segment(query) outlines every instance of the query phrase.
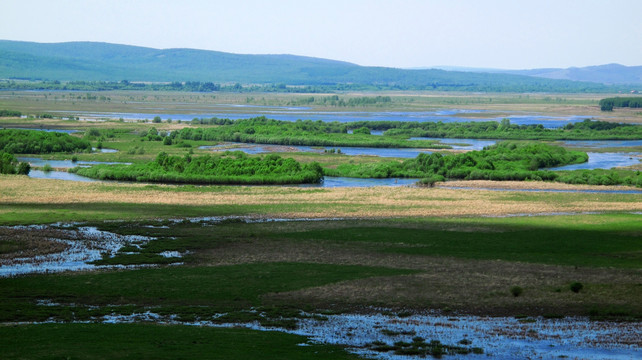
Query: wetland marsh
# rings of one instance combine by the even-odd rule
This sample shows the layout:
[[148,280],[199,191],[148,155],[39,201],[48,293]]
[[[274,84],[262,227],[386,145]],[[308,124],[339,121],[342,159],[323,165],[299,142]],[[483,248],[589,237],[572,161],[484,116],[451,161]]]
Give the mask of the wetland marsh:
[[[544,181],[456,180],[415,187],[416,178],[325,177],[324,183],[287,186],[178,185],[165,183],[55,180],[59,176],[78,176],[72,173],[42,170],[47,164],[56,169],[119,162],[145,167],[164,152],[174,166],[188,166],[198,158],[222,156],[255,159],[290,159],[303,167],[316,163],[328,173],[350,167],[374,167],[414,160],[420,151],[456,157],[467,153],[480,164],[479,152],[497,140],[428,138],[423,144],[437,145],[417,151],[411,145],[414,140],[377,133],[328,133],[326,140],[381,142],[367,137],[385,138],[402,147],[357,147],[262,143],[240,143],[180,137],[184,130],[206,134],[227,125],[192,122],[193,117],[283,117],[340,121],[432,119],[445,122],[490,120],[531,121],[552,128],[583,121],[587,117],[609,122],[642,123],[642,118],[631,111],[605,115],[596,110],[598,98],[591,95],[563,95],[558,102],[541,96],[493,95],[493,101],[474,95],[393,93],[387,105],[343,109],[299,105],[302,96],[295,94],[203,94],[123,91],[103,93],[110,101],[80,99],[67,92],[2,93],[0,106],[22,111],[27,118],[0,118],[0,128],[56,129],[87,142],[93,150],[15,155],[33,166],[29,176],[0,174],[0,358],[81,357],[88,354],[100,358],[151,356],[158,358],[226,358],[351,359],[362,358],[403,359],[433,355],[448,358],[634,358],[642,354],[642,190],[633,186],[590,184],[590,178],[639,178],[640,139],[588,141],[548,140],[544,143],[565,146],[558,154],[589,151],[587,165],[604,158],[601,167],[622,166],[626,168],[594,170],[583,185]],[[65,115],[65,119],[28,117],[46,112]],[[518,140],[512,154],[534,143]],[[262,130],[254,126],[242,133],[255,136]],[[559,177],[585,173],[561,169]],[[326,126],[314,120],[304,126]],[[341,94],[347,99],[364,94]],[[246,150],[244,156],[227,150]],[[98,152],[100,147],[118,152]]]

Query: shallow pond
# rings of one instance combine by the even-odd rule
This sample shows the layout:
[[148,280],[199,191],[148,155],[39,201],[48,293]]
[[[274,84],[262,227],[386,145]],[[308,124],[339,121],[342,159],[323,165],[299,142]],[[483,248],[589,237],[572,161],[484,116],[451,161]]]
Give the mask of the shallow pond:
[[61,239],[48,239],[52,241],[59,242],[66,245],[66,249],[61,252],[22,258],[0,259],[0,277],[4,277],[36,273],[43,273],[69,271],[91,270],[101,268],[125,267],[123,266],[100,266],[91,264],[91,262],[102,259],[103,255],[114,255],[122,246],[134,244],[141,244],[155,239],[154,238],[135,235],[121,235],[99,230],[94,227],[80,227],[76,229],[66,229],[69,224],[18,226],[12,228],[27,231],[34,229],[56,228],[66,237]]
[[95,152],[106,153],[116,153],[119,151],[115,149],[102,148],[100,149],[94,148],[91,149]]
[[27,162],[33,166],[40,167],[44,166],[47,164],[54,168],[71,168],[79,166],[80,167],[89,167],[93,165],[105,164],[109,165],[118,164],[123,164],[128,165],[132,163],[114,162],[86,161],[80,161],[74,162],[70,160],[48,160],[40,158],[32,157],[17,157],[17,161]]
[[[561,141],[556,141],[555,144],[561,146],[594,149],[606,148],[625,147],[637,147],[642,146],[642,140],[565,140]],[[413,137],[408,140],[433,140],[450,146],[454,149],[469,150],[483,150],[484,147],[493,145],[498,142],[503,140],[489,140],[460,138],[444,138],[422,137]]]
[[32,178],[49,179],[62,180],[84,182],[95,182],[99,180],[89,178],[78,175],[77,174],[60,171],[52,171],[46,172],[39,170],[31,170],[28,175],[28,176]]
[[587,152],[589,158],[588,162],[580,164],[576,164],[553,168],[548,169],[551,170],[558,171],[565,170],[579,170],[602,169],[610,169],[616,167],[623,167],[635,165],[640,163],[642,153],[599,153]]
[[475,117],[466,117],[467,114],[477,114],[487,112],[483,110],[444,109],[433,111],[421,111],[415,112],[395,111],[354,112],[344,111],[328,112],[316,111],[305,108],[289,107],[275,107],[244,105],[219,105],[220,109],[233,107],[242,110],[238,112],[197,112],[176,114],[158,113],[151,114],[147,113],[96,112],[76,113],[80,117],[142,120],[149,119],[159,116],[164,120],[168,119],[186,121],[190,121],[196,118],[218,118],[241,119],[263,116],[273,119],[286,121],[307,120],[330,122],[383,121],[434,122],[500,121],[504,118],[510,119],[512,124],[524,125],[541,124],[547,128],[555,128],[564,126],[569,123],[579,122],[591,117],[578,115],[566,116],[547,116],[535,114],[529,114],[515,113],[500,117],[483,118]]
[[199,149],[210,149],[214,151],[241,151],[250,154],[258,154],[276,152],[300,152],[323,153],[327,150],[336,149],[341,149],[341,154],[353,156],[357,156],[361,155],[366,156],[392,157],[403,158],[414,158],[421,153],[425,153],[429,154],[433,152],[427,149],[411,148],[384,148],[362,147],[333,147],[291,146],[259,144],[231,143],[224,143],[226,144],[200,146]]
[[431,314],[402,317],[377,314],[370,315],[346,314],[323,316],[324,320],[311,318],[298,319],[298,328],[294,330],[262,326],[257,323],[237,323],[223,324],[206,320],[189,323],[177,322],[173,316],[163,316],[149,311],[130,315],[108,315],[96,320],[106,323],[154,322],[164,324],[176,324],[218,327],[242,327],[264,331],[280,331],[309,337],[311,342],[344,346],[349,351],[368,358],[409,360],[423,357],[398,355],[391,351],[387,352],[372,350],[372,343],[377,342],[390,345],[400,341],[411,343],[416,336],[428,342],[435,340],[445,345],[455,345],[470,348],[481,348],[484,354],[446,355],[448,359],[550,359],[562,358],[583,359],[633,359],[641,356],[642,322],[620,322],[592,321],[582,317],[557,319],[531,318],[519,319],[508,317],[489,317]]
[[464,139],[446,138],[420,137],[413,137],[408,140],[431,140],[438,141],[439,143],[451,146],[452,149],[463,150],[483,150],[483,148],[496,144],[499,140],[492,140],[470,139],[462,138]]
[[599,149],[600,148],[623,147],[637,147],[642,146],[642,140],[566,140],[558,142],[565,146],[583,148]]

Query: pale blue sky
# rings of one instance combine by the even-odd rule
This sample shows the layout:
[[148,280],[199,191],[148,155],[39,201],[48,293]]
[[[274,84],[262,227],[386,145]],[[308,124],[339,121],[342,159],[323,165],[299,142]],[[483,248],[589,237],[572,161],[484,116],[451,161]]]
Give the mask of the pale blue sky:
[[642,66],[642,0],[547,0],[529,1],[507,0],[453,0],[435,1],[403,0],[391,1],[369,0],[328,0],[314,1],[292,0],[171,1],[161,0],[0,0],[0,39],[44,42],[97,41],[163,48],[181,47],[256,54],[293,54],[348,61],[362,65],[400,67],[424,67],[440,65],[513,69],[582,66],[616,63]]

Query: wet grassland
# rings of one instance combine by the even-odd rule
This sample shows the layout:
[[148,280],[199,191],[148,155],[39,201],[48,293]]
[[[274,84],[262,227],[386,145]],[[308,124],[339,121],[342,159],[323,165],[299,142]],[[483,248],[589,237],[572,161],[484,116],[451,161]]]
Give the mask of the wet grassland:
[[[155,239],[147,242],[135,241],[93,263],[100,265],[135,265],[134,269],[103,268],[93,271],[25,275],[0,279],[3,346],[4,356],[15,357],[23,351],[36,358],[46,358],[47,351],[71,357],[83,349],[98,358],[108,358],[138,348],[147,356],[169,357],[196,351],[194,356],[206,358],[215,347],[222,357],[248,356],[263,347],[283,347],[274,357],[297,358],[315,353],[330,357],[347,356],[340,348],[319,344],[310,348],[293,346],[308,340],[277,332],[262,333],[248,330],[186,326],[195,325],[253,324],[266,329],[296,329],[301,321],[323,322],[326,317],[346,313],[407,315],[431,311],[456,317],[464,314],[503,316],[522,318],[588,316],[595,320],[640,321],[642,293],[639,282],[641,249],[639,213],[619,212],[599,214],[488,218],[472,217],[318,220],[241,217],[103,222],[51,226],[44,231],[73,232],[76,227],[96,225],[100,231]],[[0,239],[3,258],[8,259],[33,251],[37,243],[63,235],[12,227],[2,228]],[[131,334],[125,343],[98,344],[97,351],[87,349],[85,342]],[[158,253],[180,254],[168,265]],[[415,347],[423,349],[431,341],[418,339]],[[220,344],[219,337],[237,345],[233,346]],[[199,339],[192,350],[184,349],[195,339]],[[49,334],[60,342],[43,341]],[[255,344],[243,350],[246,341]],[[124,321],[132,324],[103,324]],[[51,324],[25,325],[44,321]],[[523,290],[514,296],[515,286]],[[175,330],[177,338],[167,338]]]

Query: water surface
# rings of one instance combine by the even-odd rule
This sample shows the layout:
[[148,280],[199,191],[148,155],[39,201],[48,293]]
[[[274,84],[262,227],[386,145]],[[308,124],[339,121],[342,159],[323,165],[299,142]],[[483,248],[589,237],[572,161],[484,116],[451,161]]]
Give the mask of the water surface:
[[366,156],[392,157],[401,158],[414,158],[421,153],[425,153],[429,154],[433,152],[425,149],[413,148],[384,148],[362,147],[321,147],[281,145],[255,144],[237,143],[224,143],[226,144],[200,146],[199,149],[211,149],[217,151],[241,151],[250,154],[257,154],[279,152],[300,152],[323,153],[327,150],[335,149],[336,150],[341,149],[341,154],[353,156],[361,155]]
[[637,147],[642,146],[642,140],[564,140],[558,142],[563,145],[571,147],[586,148],[597,149],[601,148],[622,147]]
[[483,140],[479,139],[457,138],[445,138],[423,137],[413,137],[408,140],[429,140],[438,141],[439,143],[451,146],[452,149],[463,150],[483,150],[486,146],[491,146],[502,140]]
[[17,161],[27,162],[33,166],[41,167],[47,164],[54,168],[71,168],[79,166],[80,167],[89,167],[93,165],[98,165],[103,164],[110,165],[119,164],[128,165],[132,163],[116,162],[111,162],[89,161],[80,161],[74,162],[70,160],[48,160],[40,158],[34,157],[17,157]]
[[635,165],[640,163],[640,156],[642,153],[601,153],[587,152],[589,159],[586,163],[568,165],[560,167],[550,168],[549,170],[561,171],[562,170],[580,170],[603,169],[609,169],[617,167],[625,167]]
[[[485,118],[471,117],[466,117],[467,114],[474,114],[486,112],[485,110],[444,109],[433,111],[384,111],[362,112],[338,111],[316,111],[303,108],[271,107],[244,105],[236,105],[235,107],[241,110],[245,109],[249,111],[235,112],[195,112],[176,114],[162,113],[158,114],[126,112],[81,112],[76,115],[83,117],[112,118],[116,119],[121,118],[136,120],[151,119],[159,115],[164,121],[168,119],[186,121],[190,121],[196,118],[214,118],[243,119],[261,116],[265,116],[271,119],[287,121],[306,120],[346,123],[360,121],[397,121],[420,122],[461,122],[500,121],[504,118],[510,119],[512,124],[523,125],[541,124],[546,128],[555,128],[562,127],[569,123],[580,122],[589,117],[580,115],[562,116],[552,116],[533,114],[512,113],[506,116]],[[228,105],[222,105],[219,107],[231,107]]]
[[65,172],[59,171],[52,171],[46,172],[39,170],[31,170],[28,175],[28,176],[32,178],[49,179],[62,180],[84,182],[95,182],[100,180],[85,177],[72,173]]

